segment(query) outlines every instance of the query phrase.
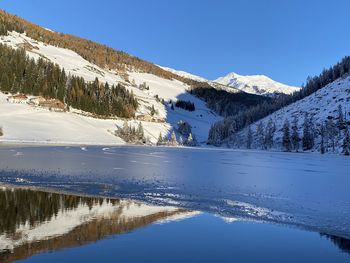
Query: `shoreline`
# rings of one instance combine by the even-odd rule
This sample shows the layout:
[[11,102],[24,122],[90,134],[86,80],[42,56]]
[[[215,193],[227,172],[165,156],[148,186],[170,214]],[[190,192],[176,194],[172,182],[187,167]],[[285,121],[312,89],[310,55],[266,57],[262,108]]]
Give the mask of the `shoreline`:
[[105,143],[98,143],[68,142],[61,142],[33,141],[6,141],[0,140],[0,149],[3,148],[17,148],[38,147],[57,147],[55,146],[64,147],[76,147],[97,146],[127,146],[130,144],[122,143],[115,143],[111,144]]
[[134,144],[124,143],[90,143],[70,142],[66,142],[28,141],[0,141],[0,149],[20,148],[24,148],[65,147],[123,147],[149,147],[163,149],[187,149],[198,150],[221,151],[248,152],[256,153],[277,154],[291,154],[295,155],[305,154],[309,155],[330,156],[345,156],[338,153],[333,153],[329,152],[321,155],[318,151],[309,151],[305,152],[301,151],[297,152],[287,152],[275,149],[268,150],[252,149],[237,148],[221,147],[212,146],[212,145],[201,144],[198,146],[193,147],[185,146],[159,146],[155,144],[147,145]]

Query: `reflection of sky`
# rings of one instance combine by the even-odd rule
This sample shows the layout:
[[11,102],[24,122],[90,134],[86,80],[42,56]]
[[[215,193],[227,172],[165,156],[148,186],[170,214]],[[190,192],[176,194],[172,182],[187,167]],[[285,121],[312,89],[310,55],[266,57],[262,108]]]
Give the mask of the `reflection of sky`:
[[343,253],[335,246],[325,238],[321,238],[317,233],[307,232],[271,225],[243,222],[237,222],[233,224],[227,224],[220,219],[208,214],[203,214],[199,216],[166,224],[155,224],[124,235],[99,241],[95,243],[54,253],[46,253],[30,258],[29,262],[61,262],[68,259],[73,262],[193,262],[348,262],[349,254]]

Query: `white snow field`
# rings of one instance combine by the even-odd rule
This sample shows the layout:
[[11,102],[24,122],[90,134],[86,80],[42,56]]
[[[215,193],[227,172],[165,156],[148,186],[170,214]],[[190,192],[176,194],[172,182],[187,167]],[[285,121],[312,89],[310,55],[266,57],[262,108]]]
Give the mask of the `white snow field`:
[[122,140],[110,133],[116,129],[116,121],[96,119],[80,115],[76,113],[68,112],[50,112],[49,110],[31,106],[24,104],[11,103],[6,100],[8,97],[0,92],[0,124],[2,127],[4,135],[0,139],[4,143],[15,143],[64,144],[124,144]]
[[[199,142],[205,142],[211,125],[222,118],[207,108],[204,102],[188,93],[189,86],[177,80],[166,80],[151,74],[128,72],[130,82],[134,80],[136,84],[146,83],[151,90],[140,90],[137,86],[124,81],[116,71],[103,69],[87,61],[73,51],[41,43],[16,32],[10,32],[8,36],[0,36],[0,43],[16,48],[25,43],[33,48],[26,51],[29,56],[36,59],[41,57],[59,65],[72,75],[80,76],[88,81],[92,81],[97,77],[100,81],[112,84],[121,83],[134,93],[140,104],[136,115],[149,114],[152,104],[158,113],[158,118],[166,118],[166,123],[143,122],[145,133],[152,143],[156,143],[160,132],[164,136],[169,135],[172,130],[177,128],[177,124],[180,120],[189,122],[193,132]],[[125,120],[102,120],[78,116],[73,109],[73,113],[55,113],[38,109],[33,109],[26,105],[8,105],[5,95],[0,93],[1,98],[0,111],[0,124],[3,128],[5,134],[0,140],[4,142],[42,142],[54,144],[60,143],[71,144],[111,144],[122,143],[121,139],[117,138],[108,131],[114,131]],[[164,105],[155,99],[155,94],[167,102],[170,98],[173,102],[179,99],[189,100],[195,103],[196,110],[191,112],[176,108],[170,111],[170,105]],[[129,120],[133,125],[137,125],[138,121]]]
[[277,82],[266,76],[262,75],[242,76],[238,74],[232,72],[223,77],[221,77],[213,81],[215,82],[235,88],[245,92],[258,95],[271,96],[277,93],[287,94],[291,94],[301,89],[298,87],[290,86]]
[[[281,142],[283,134],[282,129],[284,123],[287,118],[290,124],[291,124],[295,116],[298,118],[298,130],[301,137],[303,130],[304,117],[305,113],[308,113],[310,117],[312,116],[315,129],[319,130],[320,124],[325,122],[328,117],[337,118],[338,110],[338,106],[341,105],[344,112],[349,112],[350,108],[350,76],[347,77],[341,78],[331,83],[312,94],[275,112],[261,120],[251,125],[251,128],[253,132],[257,130],[257,126],[261,121],[265,127],[270,118],[271,118],[276,125],[276,132],[274,136],[275,146],[277,148],[281,148]],[[244,142],[244,136],[246,138],[247,128],[238,133],[242,137],[241,142]],[[338,144],[336,151],[340,152],[340,144]],[[349,115],[345,117],[349,120],[350,116]]]

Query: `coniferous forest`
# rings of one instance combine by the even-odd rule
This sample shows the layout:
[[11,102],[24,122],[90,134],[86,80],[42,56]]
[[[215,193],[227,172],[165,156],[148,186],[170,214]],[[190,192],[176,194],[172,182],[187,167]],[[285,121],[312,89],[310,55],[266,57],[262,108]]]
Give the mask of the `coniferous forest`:
[[231,93],[224,90],[218,90],[210,86],[200,86],[202,87],[197,87],[192,90],[192,94],[202,99],[206,102],[207,106],[218,114],[225,117],[232,116],[237,114],[242,111],[252,108],[264,103],[270,102],[271,100],[270,98],[242,92]]
[[64,70],[57,65],[40,58],[37,60],[32,59],[27,56],[24,49],[13,49],[4,45],[0,45],[0,90],[15,93],[21,93],[59,99],[71,107],[95,114],[101,116],[112,117],[110,116],[128,117],[132,117],[138,105],[137,101],[132,93],[120,84],[109,86],[108,83],[101,84],[96,77],[95,82],[86,82],[83,78],[74,76],[67,75]]

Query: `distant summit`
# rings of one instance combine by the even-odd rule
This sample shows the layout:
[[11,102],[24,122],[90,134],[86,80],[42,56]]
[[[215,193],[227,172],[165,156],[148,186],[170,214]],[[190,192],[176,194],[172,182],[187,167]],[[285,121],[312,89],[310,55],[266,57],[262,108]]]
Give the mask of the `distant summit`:
[[267,96],[271,96],[277,94],[285,94],[289,95],[296,91],[298,91],[301,89],[299,87],[289,86],[285,84],[277,82],[266,76],[262,75],[241,76],[241,75],[232,72],[223,77],[221,77],[213,81],[215,82],[235,88],[248,93],[259,95]]

